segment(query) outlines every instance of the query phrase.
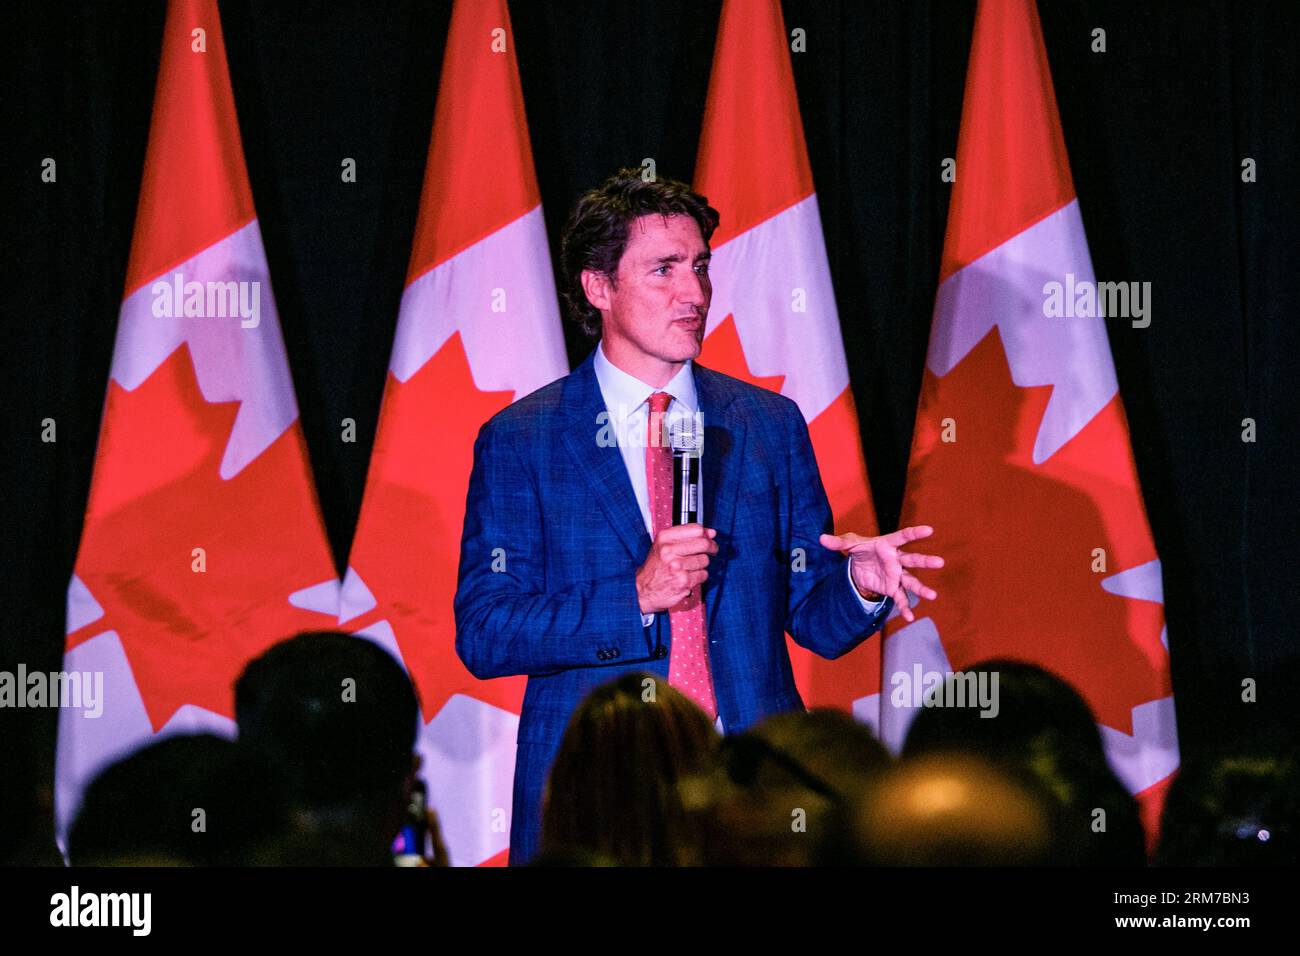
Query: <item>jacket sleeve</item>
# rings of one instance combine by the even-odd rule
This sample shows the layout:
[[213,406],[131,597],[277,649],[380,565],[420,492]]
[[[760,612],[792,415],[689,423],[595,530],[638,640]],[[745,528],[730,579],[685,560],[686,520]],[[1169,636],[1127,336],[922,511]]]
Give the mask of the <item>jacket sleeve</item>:
[[796,405],[789,431],[789,492],[791,504],[791,549],[801,549],[805,559],[803,570],[789,570],[789,599],[785,629],[798,644],[825,658],[833,659],[846,654],[882,626],[894,604],[888,597],[875,613],[866,608],[847,571],[848,557],[823,547],[818,539],[821,533],[834,533],[833,515],[820,477],[807,426]]
[[454,608],[457,654],[476,679],[552,672],[576,666],[606,666],[654,658],[654,628],[643,626],[633,570],[600,576],[601,568],[592,568],[593,577],[562,588],[545,590],[545,545],[542,506],[534,475],[510,438],[493,420],[483,426],[476,440],[463,529]]

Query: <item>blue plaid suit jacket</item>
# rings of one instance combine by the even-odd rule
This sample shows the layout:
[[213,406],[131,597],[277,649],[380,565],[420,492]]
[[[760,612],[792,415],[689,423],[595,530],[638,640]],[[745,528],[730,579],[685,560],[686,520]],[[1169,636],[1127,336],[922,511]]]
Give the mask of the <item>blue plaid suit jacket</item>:
[[[477,679],[528,675],[519,728],[510,843],[512,866],[528,861],[539,847],[542,789],[569,718],[590,690],[629,671],[645,671],[667,679],[671,640],[670,615],[660,612],[643,628],[634,576],[652,546],[618,447],[598,440],[606,409],[594,369],[592,352],[573,372],[508,406],[483,425],[475,443],[454,603],[457,653]],[[845,570],[846,557],[823,548],[817,537],[835,529],[803,416],[795,401],[695,364],[694,371],[704,432],[703,513],[707,526],[717,528],[718,555],[712,556],[703,588],[711,669],[719,713],[727,733],[743,731],[769,714],[803,707],[794,681],[784,635],[827,659],[844,655],[881,626],[893,602],[873,614],[863,609]]]

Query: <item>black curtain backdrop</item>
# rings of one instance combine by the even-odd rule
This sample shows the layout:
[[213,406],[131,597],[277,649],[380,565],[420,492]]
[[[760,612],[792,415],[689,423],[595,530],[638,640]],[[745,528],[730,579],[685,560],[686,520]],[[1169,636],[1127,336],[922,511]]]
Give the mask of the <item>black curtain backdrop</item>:
[[[1098,279],[1152,282],[1151,327],[1111,320],[1109,331],[1150,519],[1163,564],[1172,661],[1184,758],[1223,742],[1273,744],[1294,731],[1300,682],[1294,624],[1300,609],[1295,563],[1300,392],[1296,382],[1300,173],[1296,170],[1299,4],[1051,1],[1039,5],[1069,155]],[[221,10],[245,152],[319,493],[337,563],[343,569],[361,500],[414,225],[450,9],[450,2],[270,3],[231,0]],[[2,127],[12,139],[4,178],[17,198],[5,215],[5,374],[4,667],[58,668],[66,595],[87,496],[146,144],[164,12],[161,2],[34,6],[11,13]],[[941,160],[955,155],[974,2],[785,2],[786,27],[805,29],[808,49],[792,58],[878,515],[888,530],[899,516],[951,187],[940,181]],[[572,201],[616,168],[654,158],[662,175],[692,177],[720,2],[565,3],[513,2],[509,5],[552,256]],[[55,714],[43,711],[21,733],[49,769]],[[566,327],[571,366],[592,344]],[[58,160],[58,184],[40,183],[42,158]],[[339,441],[341,419],[357,420],[357,442]],[[342,158],[357,160],[357,182],[340,182]],[[42,419],[56,419],[58,442],[40,441]],[[1258,703],[1242,702],[1243,679],[1257,681]],[[1242,183],[1242,159],[1255,159],[1258,181]],[[1106,53],[1092,52],[1093,29],[1106,30]],[[1242,442],[1244,418],[1256,420],[1256,442]]]

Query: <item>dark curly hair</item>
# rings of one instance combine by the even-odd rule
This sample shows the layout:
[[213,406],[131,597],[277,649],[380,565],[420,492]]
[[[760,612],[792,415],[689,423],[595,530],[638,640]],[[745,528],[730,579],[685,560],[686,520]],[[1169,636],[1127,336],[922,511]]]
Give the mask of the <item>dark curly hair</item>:
[[627,167],[620,170],[599,186],[580,197],[564,229],[561,245],[563,280],[562,294],[570,317],[591,337],[600,336],[602,319],[599,311],[588,301],[581,282],[582,271],[589,270],[605,274],[613,280],[626,245],[630,224],[640,217],[649,214],[670,215],[689,214],[698,224],[703,240],[708,243],[719,223],[719,212],[709,205],[706,197],[694,192],[688,184],[668,178],[644,179],[641,167]]

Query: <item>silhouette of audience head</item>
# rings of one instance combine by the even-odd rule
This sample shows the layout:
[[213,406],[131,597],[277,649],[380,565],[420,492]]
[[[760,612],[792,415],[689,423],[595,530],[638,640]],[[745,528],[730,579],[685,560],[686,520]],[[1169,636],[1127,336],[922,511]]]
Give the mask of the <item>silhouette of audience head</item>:
[[860,862],[870,865],[917,866],[1044,865],[1059,862],[1059,848],[1054,838],[1056,806],[1033,778],[984,758],[954,753],[936,753],[904,761],[883,775],[861,801],[855,821],[853,842]]
[[1160,844],[1155,857],[1156,864],[1182,866],[1225,865],[1296,865],[1300,860],[1300,775],[1295,752],[1287,754],[1247,753],[1214,756],[1190,761],[1180,769],[1168,792],[1163,813]]
[[365,638],[338,632],[308,632],[279,643],[249,663],[235,685],[235,707],[240,741],[263,757],[282,781],[292,810],[293,828],[260,862],[294,864],[391,863],[390,847],[410,800],[418,762],[414,752],[419,712],[415,691],[403,668],[387,651]]
[[678,788],[680,779],[699,770],[718,741],[714,726],[701,709],[665,681],[646,673],[633,672],[595,689],[572,715],[550,773],[543,803],[542,854],[547,860],[576,855],[609,860],[621,865],[680,865],[694,862],[694,844]]
[[173,736],[147,746],[102,771],[86,789],[78,815],[67,839],[71,865],[240,865],[249,863],[260,845],[282,831],[286,817],[282,797],[266,764],[233,742],[213,735]]
[[63,866],[63,861],[55,843],[52,780],[53,735],[39,710],[25,709],[4,714],[5,729],[0,735],[0,806],[0,866]]
[[707,772],[687,782],[687,803],[697,822],[702,862],[712,865],[769,865],[802,866],[821,861],[840,862],[831,849],[842,841],[848,808],[855,797],[888,767],[889,757],[869,729],[846,714],[832,710],[797,711],[774,715],[744,733],[725,738]]
[[[850,799],[867,782],[886,770],[891,762],[888,752],[869,728],[845,712],[828,708],[788,711],[770,716],[751,729],[750,734],[761,738],[775,749],[789,756],[834,789],[837,794]],[[777,763],[766,760],[760,769],[759,781],[777,778],[781,772]]]
[[965,674],[982,675],[991,689],[996,674],[996,715],[987,718],[978,707],[925,707],[916,714],[903,750],[904,759],[938,753],[969,753],[1032,774],[1058,804],[1060,863],[1123,865],[1144,865],[1145,839],[1137,803],[1108,764],[1097,723],[1088,705],[1073,687],[1047,670],[1025,662],[997,659],[963,669]]

